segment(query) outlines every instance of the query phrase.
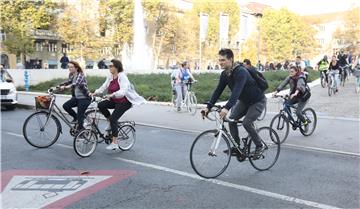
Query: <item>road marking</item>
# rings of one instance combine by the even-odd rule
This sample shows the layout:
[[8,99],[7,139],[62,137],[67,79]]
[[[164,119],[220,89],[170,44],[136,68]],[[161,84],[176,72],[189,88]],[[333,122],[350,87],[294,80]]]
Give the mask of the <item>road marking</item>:
[[267,191],[246,186],[232,183],[220,180],[214,179],[205,179],[197,175],[165,167],[147,163],[116,157],[115,159],[121,161],[146,167],[175,174],[178,175],[187,177],[198,180],[201,180],[219,185],[236,189],[257,194],[264,196],[294,203],[323,209],[337,209],[338,207],[333,206],[315,202],[301,199],[293,197],[272,192]]
[[14,136],[23,138],[25,136],[22,135],[10,132],[5,132],[6,134]]
[[355,153],[351,152],[341,151],[329,149],[314,147],[305,146],[292,144],[282,144],[282,146],[286,146],[292,148],[301,149],[309,151],[310,150],[314,151],[318,151],[330,153],[340,154],[344,155],[348,155],[358,157],[360,157],[360,153]]
[[58,146],[66,148],[73,149],[73,146],[62,144],[55,144]]

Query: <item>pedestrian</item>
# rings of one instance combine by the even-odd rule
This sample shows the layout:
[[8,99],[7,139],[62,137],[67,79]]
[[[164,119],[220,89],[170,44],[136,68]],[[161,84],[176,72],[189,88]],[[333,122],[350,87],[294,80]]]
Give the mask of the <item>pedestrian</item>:
[[67,69],[67,66],[69,62],[69,58],[67,57],[66,53],[63,53],[63,55],[60,60],[62,70],[63,69]]
[[99,61],[98,66],[99,69],[107,69],[107,67],[105,63],[105,58],[103,58],[103,59]]

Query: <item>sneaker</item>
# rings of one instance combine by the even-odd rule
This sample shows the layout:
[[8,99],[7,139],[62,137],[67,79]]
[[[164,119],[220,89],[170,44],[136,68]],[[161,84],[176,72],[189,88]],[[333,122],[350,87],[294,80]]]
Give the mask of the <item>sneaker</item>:
[[108,150],[115,150],[119,149],[118,144],[117,144],[112,143],[105,148]]
[[[231,150],[231,156],[237,156],[239,152],[238,151],[236,147],[232,147]],[[224,150],[223,153],[228,154],[229,152],[229,150]]]
[[307,132],[308,132],[309,128],[309,122],[306,120],[303,124],[304,128],[304,131]]

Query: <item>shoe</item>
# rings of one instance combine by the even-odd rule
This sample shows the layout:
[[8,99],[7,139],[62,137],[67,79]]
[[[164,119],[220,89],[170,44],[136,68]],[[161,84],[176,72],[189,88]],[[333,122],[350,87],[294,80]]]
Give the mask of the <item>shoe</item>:
[[336,92],[338,92],[338,89],[336,89]]
[[[237,156],[239,152],[238,151],[236,147],[232,147],[231,150],[231,156]],[[224,150],[223,153],[228,154],[229,152],[229,150]]]
[[180,112],[181,111],[181,107],[177,107],[177,111]]
[[256,160],[260,158],[261,156],[261,155],[265,149],[265,146],[261,145],[263,146],[256,146],[255,150],[253,154],[253,159]]
[[118,144],[117,144],[112,143],[105,148],[108,150],[115,150],[119,149]]

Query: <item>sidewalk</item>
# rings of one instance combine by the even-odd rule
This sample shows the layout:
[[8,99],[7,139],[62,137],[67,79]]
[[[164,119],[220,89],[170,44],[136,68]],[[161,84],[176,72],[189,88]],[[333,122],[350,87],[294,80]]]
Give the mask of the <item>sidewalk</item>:
[[[318,149],[328,149],[342,152],[359,153],[359,100],[360,96],[355,94],[354,90],[355,86],[354,81],[348,82],[344,88],[340,88],[339,94],[329,97],[326,90],[317,85],[317,80],[312,86],[312,96],[308,105],[316,110],[318,117],[318,126],[313,136],[307,137],[303,137],[298,130],[294,131],[290,130],[289,138],[285,143],[293,146],[310,147]],[[179,131],[180,135],[182,131],[201,132],[208,129],[216,128],[216,124],[208,120],[202,120],[199,108],[197,113],[193,116],[186,112],[176,112],[168,103],[150,102],[144,105],[134,107],[125,113],[121,120],[133,120],[139,125],[168,128]],[[263,121],[257,123],[257,127],[265,126],[269,126],[272,118],[279,110],[278,99],[268,98],[268,113]],[[19,104],[29,107],[34,107],[34,97],[40,93],[19,92]],[[60,107],[71,96],[57,95],[57,103]],[[243,129],[239,133],[245,133]]]

